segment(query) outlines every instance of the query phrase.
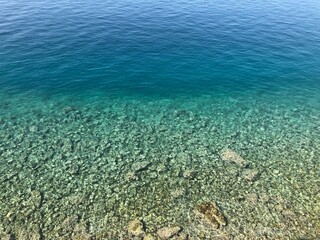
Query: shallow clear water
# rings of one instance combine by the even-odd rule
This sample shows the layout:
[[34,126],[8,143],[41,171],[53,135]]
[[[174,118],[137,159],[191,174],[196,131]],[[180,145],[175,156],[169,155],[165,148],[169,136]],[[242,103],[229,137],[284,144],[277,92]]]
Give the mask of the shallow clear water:
[[[314,239],[320,236],[320,124],[320,4],[316,1],[284,1],[274,0],[264,3],[252,0],[231,1],[177,0],[101,1],[8,1],[0,0],[0,185],[0,239],[128,239],[128,222],[139,218],[144,224],[144,237],[149,233],[155,236],[158,229],[166,226],[179,225],[190,239]],[[215,202],[227,220],[227,225],[216,229],[196,209],[202,202]]]

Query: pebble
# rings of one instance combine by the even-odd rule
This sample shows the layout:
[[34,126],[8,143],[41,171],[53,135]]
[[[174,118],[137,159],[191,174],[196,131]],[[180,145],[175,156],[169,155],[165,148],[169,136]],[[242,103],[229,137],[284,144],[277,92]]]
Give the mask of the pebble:
[[219,155],[220,155],[220,158],[225,161],[232,162],[240,166],[242,166],[246,165],[246,162],[239,154],[228,148],[226,148],[222,150]]
[[147,161],[140,161],[142,162],[137,162],[132,164],[132,168],[131,166],[132,171],[136,172],[144,170],[148,167],[150,163]]
[[156,240],[156,239],[152,234],[148,233],[148,235],[147,233],[143,239],[144,240]]
[[227,225],[227,222],[225,217],[219,208],[216,203],[212,202],[206,202],[199,205],[198,205],[196,209],[196,213],[209,223],[212,227],[216,228],[220,228]]
[[179,226],[174,226],[170,227],[164,227],[158,230],[157,233],[160,238],[165,240],[168,239],[169,239],[175,235],[176,235],[183,229]]
[[243,172],[243,178],[247,180],[248,181],[252,182],[258,180],[260,176],[260,174],[259,170],[255,169],[245,169]]
[[129,222],[128,227],[128,232],[129,236],[140,237],[144,235],[145,234],[144,227],[142,221],[141,221],[137,219],[134,220]]

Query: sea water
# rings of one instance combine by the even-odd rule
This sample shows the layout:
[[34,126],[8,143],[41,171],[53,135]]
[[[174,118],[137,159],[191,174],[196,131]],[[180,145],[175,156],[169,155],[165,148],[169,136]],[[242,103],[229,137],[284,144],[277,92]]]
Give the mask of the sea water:
[[[155,239],[161,228],[179,226],[180,239],[314,239],[320,236],[320,121],[320,3],[316,1],[281,0],[262,1],[252,0],[210,1],[202,0],[72,1],[67,0],[47,1],[0,0],[0,239],[139,239]],[[213,213],[201,214],[197,209],[204,203],[214,204],[227,223],[223,225],[214,225],[208,216],[216,218]],[[135,236],[130,227],[133,220],[144,225],[142,231]]]

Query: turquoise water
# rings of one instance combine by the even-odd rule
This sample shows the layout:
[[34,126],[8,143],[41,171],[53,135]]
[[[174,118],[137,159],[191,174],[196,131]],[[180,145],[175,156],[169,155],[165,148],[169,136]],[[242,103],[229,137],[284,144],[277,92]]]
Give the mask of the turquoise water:
[[[320,237],[320,124],[320,4],[316,1],[287,1],[272,0],[265,3],[253,0],[229,1],[142,0],[136,1],[33,1],[29,2],[0,0],[0,188],[0,239],[156,239],[157,231],[163,227],[179,225],[182,230],[171,239],[274,239],[316,239]],[[196,211],[203,202],[215,202],[228,223],[218,228]],[[130,221],[136,219],[144,223],[143,231],[138,237],[130,232]]]

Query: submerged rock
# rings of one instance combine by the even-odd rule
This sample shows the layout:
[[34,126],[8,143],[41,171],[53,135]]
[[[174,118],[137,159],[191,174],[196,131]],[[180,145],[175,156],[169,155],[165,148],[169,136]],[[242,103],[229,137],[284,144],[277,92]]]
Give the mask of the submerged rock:
[[175,236],[175,240],[188,240],[189,238],[187,234],[186,233],[182,233],[180,232],[176,238]]
[[144,227],[142,221],[141,221],[137,219],[134,220],[130,222],[129,221],[128,228],[128,232],[129,236],[136,237],[141,237],[145,234]]
[[173,116],[177,118],[182,117],[188,117],[192,115],[192,112],[182,109],[178,110],[176,110],[173,112]]
[[196,176],[196,172],[192,170],[187,170],[183,172],[183,177],[187,179],[191,179],[191,180],[195,178]]
[[174,198],[178,198],[184,196],[186,192],[185,189],[181,188],[179,189],[177,189],[171,192],[171,196]]
[[227,222],[225,217],[219,208],[216,203],[212,202],[207,202],[199,204],[196,209],[196,214],[198,215],[211,225],[212,227],[216,228],[220,228],[227,225]]
[[164,227],[158,230],[157,233],[160,238],[165,240],[168,239],[169,239],[174,236],[178,234],[182,229],[180,226],[174,226],[170,227]]
[[128,181],[134,181],[139,179],[137,175],[133,172],[128,172],[125,176],[125,180]]
[[[10,237],[9,239],[7,238],[7,240],[17,239],[39,240],[43,239],[42,238],[40,231],[40,227],[37,225],[32,225],[28,226],[25,226],[18,229],[16,229],[16,234],[15,232],[14,236],[10,235],[4,236],[5,237],[11,236]],[[1,238],[1,240],[6,239],[6,238]]]
[[149,233],[145,235],[143,239],[144,240],[156,240],[156,236],[155,238],[152,234]]
[[60,236],[70,235],[74,230],[76,225],[77,225],[79,219],[78,216],[67,216],[63,221],[61,225],[57,225],[56,228],[57,234],[58,232]]
[[84,224],[77,224],[74,229],[73,234],[74,234],[71,239],[74,240],[91,240],[92,238],[92,236],[88,233]]
[[232,162],[240,166],[242,166],[246,165],[246,162],[239,154],[228,148],[226,148],[222,150],[219,155],[220,155],[220,158],[225,161]]
[[8,240],[13,239],[13,236],[11,234],[5,233],[5,232],[1,226],[0,227],[0,239],[3,240]]
[[147,161],[143,161],[139,162],[133,163],[131,169],[132,167],[132,171],[136,172],[144,170],[148,167],[150,163]]
[[243,178],[247,180],[248,181],[252,182],[258,180],[260,176],[260,174],[259,170],[255,169],[245,169],[243,172]]
[[4,240],[10,240],[14,238],[9,234],[5,235],[0,235],[1,239]]

